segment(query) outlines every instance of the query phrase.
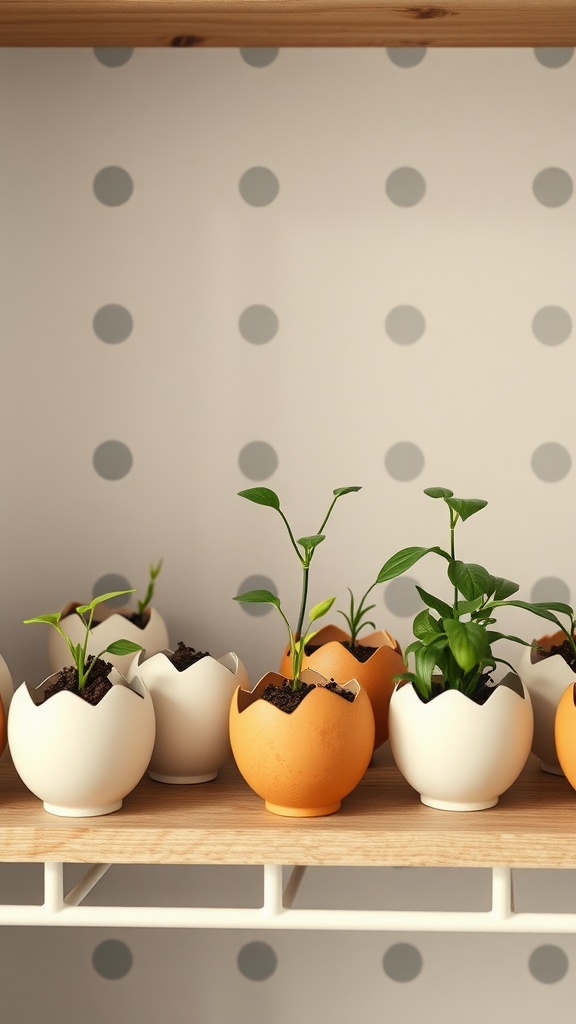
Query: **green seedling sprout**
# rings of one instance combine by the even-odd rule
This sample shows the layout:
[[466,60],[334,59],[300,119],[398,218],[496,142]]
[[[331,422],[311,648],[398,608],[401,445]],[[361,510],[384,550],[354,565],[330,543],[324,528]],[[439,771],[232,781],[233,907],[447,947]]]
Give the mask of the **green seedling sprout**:
[[[477,693],[499,662],[514,670],[512,665],[492,653],[492,644],[499,640],[507,640],[527,646],[532,646],[521,638],[489,629],[495,623],[494,612],[501,607],[517,607],[554,622],[576,650],[574,635],[574,614],[570,606],[562,603],[528,602],[510,598],[519,588],[515,582],[491,574],[482,566],[457,560],[455,552],[455,532],[457,524],[466,520],[486,507],[486,500],[456,498],[450,489],[434,487],[423,491],[427,496],[444,501],[449,511],[449,551],[439,547],[410,547],[400,550],[387,561],[380,572],[378,582],[385,582],[401,575],[429,553],[434,553],[446,560],[448,579],[452,586],[451,601],[442,600],[428,593],[420,586],[416,588],[426,607],[414,618],[413,629],[416,640],[406,648],[405,656],[414,655],[414,671],[402,674],[399,678],[409,680],[425,702],[432,697],[432,681],[439,676],[442,689],[456,689],[471,697]],[[570,625],[567,630],[558,617],[559,613],[568,616]]]
[[[361,486],[349,486],[334,489],[332,501],[317,533],[296,539],[288,521],[281,507],[278,495],[271,489],[264,487],[256,487],[239,492],[239,496],[258,504],[272,508],[279,514],[286,528],[292,546],[300,562],[302,573],[302,586],[299,612],[296,629],[292,630],[276,596],[269,591],[253,591],[234,597],[238,601],[266,603],[276,606],[288,627],[293,669],[292,689],[299,689],[299,675],[306,644],[315,633],[302,638],[308,595],[310,565],[316,549],[325,538],[324,530],[338,499],[346,494],[359,491]],[[326,613],[335,599],[329,599],[314,606],[309,615],[309,624]]]
[[356,648],[359,633],[371,626],[374,631],[377,625],[365,616],[377,606],[374,604],[366,604],[368,596],[379,581],[379,577],[367,590],[357,607],[353,591],[346,586],[349,597],[349,603],[347,612],[338,609],[338,614],[344,616],[351,639],[351,646]]
[[[292,667],[292,691],[298,691],[301,687],[301,679],[302,663],[306,645],[316,636],[316,631],[308,631],[302,636],[296,636],[281,606],[279,598],[271,592],[267,590],[260,589],[246,592],[236,596],[235,600],[246,603],[259,603],[270,604],[277,608],[288,630],[290,651]],[[309,612],[309,626],[315,621],[327,613],[334,603],[335,597],[326,600],[314,606]]]
[[85,686],[95,661],[107,653],[120,656],[139,651],[143,649],[140,645],[125,639],[115,641],[102,651],[88,664],[87,650],[95,607],[108,600],[135,592],[132,590],[125,590],[97,596],[88,604],[76,607],[75,611],[81,619],[85,627],[85,635],[83,641],[75,644],[72,640],[60,626],[61,612],[39,616],[24,620],[24,624],[37,623],[45,623],[55,628],[60,635],[65,641],[71,653],[78,676],[78,689],[80,693]]
[[156,565],[152,564],[149,569],[149,580],[147,589],[144,598],[137,602],[137,611],[139,615],[142,615],[149,606],[154,594],[156,580],[161,570],[163,562],[162,558]]

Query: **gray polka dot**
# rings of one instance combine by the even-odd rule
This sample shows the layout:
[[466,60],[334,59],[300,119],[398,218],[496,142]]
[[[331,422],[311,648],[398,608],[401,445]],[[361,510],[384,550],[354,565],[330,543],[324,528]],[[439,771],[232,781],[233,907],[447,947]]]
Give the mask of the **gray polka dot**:
[[254,441],[245,445],[240,451],[238,461],[241,472],[250,480],[260,481],[268,478],[276,471],[278,464],[278,457],[273,447],[268,443],[261,441]]
[[568,312],[560,306],[549,305],[541,308],[535,315],[532,322],[532,330],[538,341],[545,345],[552,346],[561,344],[567,340],[571,333],[572,327],[572,321]]
[[567,973],[569,966],[568,958],[564,950],[552,944],[537,947],[530,956],[528,964],[531,975],[540,983],[551,984],[559,982]]
[[561,602],[571,604],[571,596],[570,589],[564,581],[556,577],[548,576],[535,581],[531,590],[531,602]]
[[267,343],[276,335],[279,326],[278,317],[272,309],[265,305],[254,304],[248,307],[243,311],[239,319],[239,330],[245,340],[258,345]]
[[563,445],[553,442],[546,442],[534,450],[531,460],[531,467],[536,476],[544,482],[557,482],[565,478],[571,468],[571,455]]
[[386,183],[386,192],[391,202],[398,206],[405,207],[411,207],[421,201],[426,191],[425,181],[421,173],[416,169],[409,167],[399,167],[388,176]]
[[265,942],[253,941],[243,946],[238,953],[237,962],[238,969],[243,976],[252,981],[263,981],[272,976],[276,970],[278,961],[274,949]]
[[259,207],[268,205],[276,199],[279,191],[279,183],[275,174],[266,167],[255,166],[245,171],[240,180],[239,185],[240,194],[249,205]]
[[133,964],[133,957],[130,949],[124,942],[113,939],[101,942],[94,950],[92,960],[95,971],[102,977],[109,980],[115,980],[125,977],[131,969]]
[[421,973],[423,965],[422,955],[416,947],[408,943],[397,943],[387,949],[383,959],[383,970],[389,978],[398,982],[409,982],[413,980]]
[[416,589],[416,580],[404,576],[389,582],[386,586],[384,592],[384,602],[386,606],[391,613],[400,617],[411,617],[417,613],[422,607],[422,601]]
[[97,311],[93,319],[93,326],[95,333],[99,339],[109,344],[116,344],[125,341],[131,333],[133,328],[132,316],[126,308],[117,304],[107,304]]
[[552,208],[559,207],[567,203],[571,198],[573,191],[573,183],[571,177],[565,170],[555,167],[550,167],[544,169],[537,174],[533,182],[533,191],[536,198],[542,205]]
[[424,316],[416,307],[409,305],[399,305],[390,310],[386,318],[385,327],[387,333],[391,340],[400,345],[409,345],[418,341],[422,336],[425,330],[426,324]]
[[[125,576],[113,573],[108,573],[96,580],[92,589],[92,597],[112,592],[131,589],[131,584]],[[124,597],[120,597],[107,601],[105,607],[110,608],[124,607],[128,602],[131,594]]]
[[105,205],[113,207],[121,205],[129,200],[133,192],[133,181],[127,171],[120,167],[114,166],[108,166],[99,171],[94,180],[93,187],[96,198]]
[[239,49],[241,56],[246,63],[253,67],[260,68],[270,65],[277,57],[279,52],[279,48],[267,47],[247,47]]
[[420,475],[424,467],[425,461],[422,450],[416,445],[410,442],[403,441],[391,446],[386,453],[384,461],[386,470],[393,479],[404,482],[413,480]]
[[572,57],[574,52],[574,47],[538,47],[534,49],[534,53],[538,61],[544,66],[550,68],[558,68],[568,63]]
[[[274,582],[269,578],[263,575],[254,574],[244,579],[239,586],[237,590],[237,595],[252,590],[263,589],[268,590],[277,596],[278,590]],[[261,617],[273,611],[272,606],[264,604],[256,604],[239,602],[240,608],[246,613],[255,617]]]
[[98,47],[93,50],[95,56],[99,62],[108,67],[118,67],[123,65],[130,60],[134,52],[134,48],[126,47]]
[[419,64],[424,58],[427,51],[427,47],[389,47],[386,52],[390,60],[399,67],[404,68],[410,68]]
[[109,480],[119,480],[128,474],[133,464],[133,458],[130,449],[122,442],[115,440],[102,442],[96,449],[93,456],[93,464],[96,471],[103,478]]

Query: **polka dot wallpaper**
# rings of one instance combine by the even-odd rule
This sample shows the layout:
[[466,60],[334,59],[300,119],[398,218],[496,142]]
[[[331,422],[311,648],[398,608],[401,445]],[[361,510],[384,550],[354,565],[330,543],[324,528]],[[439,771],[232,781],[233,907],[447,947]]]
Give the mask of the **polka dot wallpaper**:
[[[232,601],[241,590],[266,586],[291,610],[298,598],[298,567],[276,517],[236,496],[255,483],[275,488],[298,537],[317,531],[334,488],[355,483],[363,488],[340,501],[314,565],[313,598],[365,591],[389,555],[403,545],[443,543],[447,524],[421,491],[435,484],[490,502],[460,537],[462,556],[518,581],[525,598],[575,601],[576,567],[572,537],[576,489],[573,403],[576,231],[574,100],[576,59],[571,48],[431,50],[419,49],[0,50],[0,214],[2,226],[2,491],[4,612],[0,622],[0,648],[17,682],[46,675],[45,638],[21,620],[110,589],[145,588],[149,564],[164,558],[155,598],[173,639],[219,655],[236,650],[254,678],[276,664],[284,639],[281,621],[266,608]],[[319,1019],[411,1023],[425,1014],[430,1024],[553,1018],[570,1023],[576,940],[571,936],[459,936],[80,931],[14,929],[0,961],[7,1020],[19,1024],[41,1017],[59,1024],[129,1019],[205,1024],[308,1024]],[[445,906],[486,899],[482,872],[358,871],[317,870],[299,898],[424,906],[433,898]],[[203,898],[210,881],[215,905],[255,887],[249,869],[156,870],[157,899]],[[375,592],[377,622],[407,644],[417,603],[414,583],[432,587],[437,569],[431,564]],[[518,873],[522,899],[569,906],[573,873]],[[91,899],[144,899],[152,884],[152,868],[111,871]],[[33,869],[2,867],[0,887],[24,903],[39,880]],[[44,984],[26,985],[23,964],[42,956]],[[509,631],[529,633],[539,625],[510,615]]]

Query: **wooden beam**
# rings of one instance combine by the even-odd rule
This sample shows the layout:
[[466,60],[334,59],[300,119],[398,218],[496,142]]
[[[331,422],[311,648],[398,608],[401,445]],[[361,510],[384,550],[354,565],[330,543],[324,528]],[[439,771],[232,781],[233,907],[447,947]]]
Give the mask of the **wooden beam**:
[[195,46],[216,47],[380,47],[396,46],[495,47],[576,46],[576,0],[452,0],[448,3],[427,4],[394,0],[0,0],[0,45],[14,47],[139,47]]

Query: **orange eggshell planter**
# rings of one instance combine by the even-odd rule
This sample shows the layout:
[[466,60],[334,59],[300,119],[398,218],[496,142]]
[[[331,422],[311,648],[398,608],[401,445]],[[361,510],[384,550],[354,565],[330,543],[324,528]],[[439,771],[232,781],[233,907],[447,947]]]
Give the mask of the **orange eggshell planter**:
[[[343,646],[343,641],[350,641],[350,635],[335,626],[326,626],[317,633],[312,642],[318,648],[311,655],[304,657],[303,667],[315,670],[327,679],[333,679],[342,686],[354,678],[367,693],[372,705],[375,721],[375,731],[374,750],[388,740],[388,713],[390,698],[394,688],[394,676],[407,670],[397,641],[384,630],[362,636],[360,645],[377,648],[373,655],[365,662],[360,661]],[[291,676],[291,660],[288,646],[284,652],[280,668],[281,673]]]
[[[340,808],[341,800],[355,788],[367,769],[373,752],[374,718],[370,701],[366,693],[354,681],[347,687],[357,695],[352,703],[322,686],[314,688],[291,714],[258,697],[269,684],[280,686],[285,678],[277,673],[267,673],[252,691],[239,687],[233,696],[230,713],[230,737],[233,754],[241,774],[250,787],[264,799],[268,810],[285,816],[306,817],[332,814]],[[301,674],[304,682],[315,682],[317,673],[306,671]]]
[[557,706],[554,731],[557,756],[562,769],[571,786],[576,790],[576,682],[572,682],[565,690]]

